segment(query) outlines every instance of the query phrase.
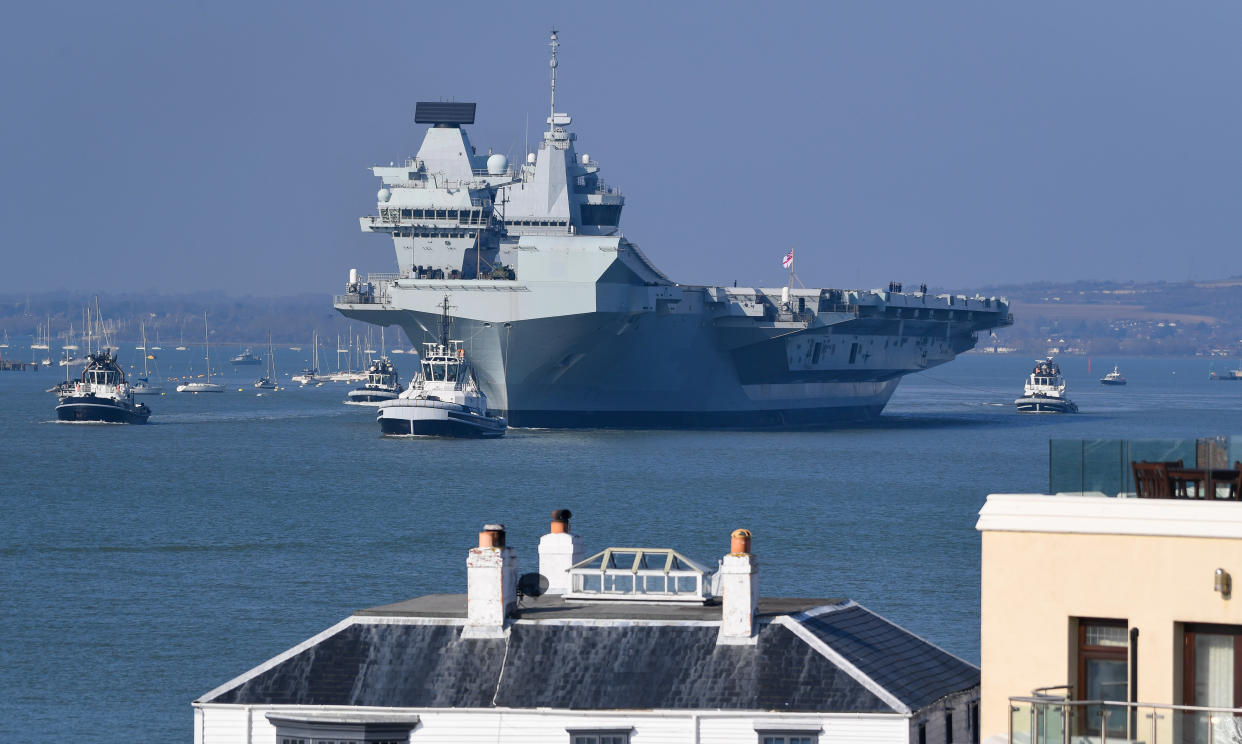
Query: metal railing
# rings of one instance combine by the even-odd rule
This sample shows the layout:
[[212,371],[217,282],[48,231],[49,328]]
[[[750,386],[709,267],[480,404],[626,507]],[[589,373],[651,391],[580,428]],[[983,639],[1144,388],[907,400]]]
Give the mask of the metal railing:
[[1010,697],[1009,704],[1009,744],[1187,744],[1242,744],[1242,708],[1210,707],[1098,700],[1069,700],[1054,696]]

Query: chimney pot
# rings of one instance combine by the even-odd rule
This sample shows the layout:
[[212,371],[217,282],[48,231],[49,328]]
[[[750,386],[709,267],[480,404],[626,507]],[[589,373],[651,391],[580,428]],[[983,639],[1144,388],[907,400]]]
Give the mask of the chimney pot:
[[565,509],[559,509],[552,512],[552,519],[550,527],[550,532],[556,534],[569,533],[569,520],[572,515],[572,511]]
[[479,548],[501,548],[505,547],[505,528],[503,524],[494,523],[484,524],[483,529],[479,534]]
[[733,554],[749,554],[751,547],[751,540],[752,534],[749,530],[743,529],[737,529],[731,533],[731,547],[730,552]]

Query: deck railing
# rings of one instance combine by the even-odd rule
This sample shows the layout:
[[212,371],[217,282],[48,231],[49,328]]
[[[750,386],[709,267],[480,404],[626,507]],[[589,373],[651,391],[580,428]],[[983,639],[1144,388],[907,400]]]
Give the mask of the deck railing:
[[1009,704],[1009,744],[1104,744],[1113,743],[1174,744],[1235,744],[1242,741],[1242,708],[1211,707],[1097,700],[1073,701],[1054,696],[1010,697]]

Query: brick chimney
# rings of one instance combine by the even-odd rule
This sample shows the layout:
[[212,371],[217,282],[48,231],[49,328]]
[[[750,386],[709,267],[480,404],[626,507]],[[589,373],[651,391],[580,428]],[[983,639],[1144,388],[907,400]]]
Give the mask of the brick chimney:
[[572,513],[566,509],[559,509],[552,512],[552,519],[549,533],[541,537],[539,545],[539,573],[549,582],[545,593],[563,595],[571,590],[569,569],[584,558],[582,540],[570,532],[569,523]]
[[503,637],[507,618],[516,609],[517,558],[514,550],[505,545],[505,527],[501,524],[485,524],[479,535],[479,546],[470,551],[467,560],[467,621],[462,633],[462,638],[490,638]]
[[758,599],[757,562],[751,552],[751,533],[743,528],[732,532],[730,553],[723,558],[719,569],[722,598],[722,613],[718,644],[736,645],[755,644],[757,637],[756,617]]

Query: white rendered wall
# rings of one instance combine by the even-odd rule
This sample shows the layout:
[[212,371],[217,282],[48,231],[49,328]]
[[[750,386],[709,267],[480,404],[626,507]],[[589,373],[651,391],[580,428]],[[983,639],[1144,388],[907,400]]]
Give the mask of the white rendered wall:
[[[579,712],[558,711],[381,709],[370,708],[365,710],[416,715],[421,721],[411,734],[410,744],[475,744],[481,740],[501,744],[570,744],[569,729],[632,729],[632,744],[758,744],[757,729],[820,729],[819,744],[910,744],[910,718],[902,715],[819,715],[763,713],[756,714],[680,711],[665,713]],[[287,706],[251,707],[252,731],[247,742],[244,706],[212,705],[202,705],[205,737],[196,744],[275,744],[275,730],[264,717],[267,712],[291,713],[300,708]],[[301,710],[344,710],[348,709],[305,706]]]

